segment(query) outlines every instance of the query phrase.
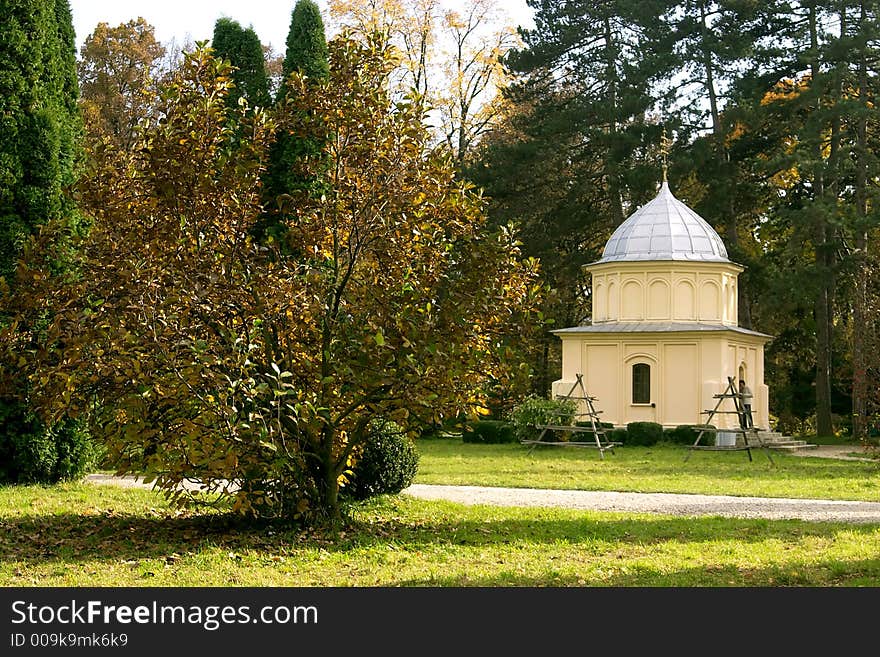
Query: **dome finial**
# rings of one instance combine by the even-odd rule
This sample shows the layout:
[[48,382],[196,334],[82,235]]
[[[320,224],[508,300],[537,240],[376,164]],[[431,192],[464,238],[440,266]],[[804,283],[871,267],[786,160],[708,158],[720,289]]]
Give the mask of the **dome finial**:
[[663,183],[667,183],[668,157],[672,141],[667,136],[665,125],[663,127],[660,145],[660,152],[662,159],[662,167]]

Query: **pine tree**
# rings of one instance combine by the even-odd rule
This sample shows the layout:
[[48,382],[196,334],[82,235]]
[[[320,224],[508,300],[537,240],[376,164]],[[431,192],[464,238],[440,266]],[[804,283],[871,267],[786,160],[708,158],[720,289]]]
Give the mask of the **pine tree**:
[[232,74],[234,85],[227,97],[227,104],[235,107],[242,96],[251,107],[266,107],[270,104],[269,82],[262,47],[258,37],[253,28],[244,28],[236,21],[225,17],[217,20],[215,24],[212,42],[212,47],[217,58],[229,61],[235,68]]
[[[269,163],[266,174],[263,179],[265,212],[256,230],[259,239],[270,236],[280,240],[290,196],[297,193],[315,193],[321,185],[315,178],[301,175],[296,170],[296,163],[304,158],[319,156],[322,148],[320,143],[291,133],[284,125],[280,125],[276,133],[276,139],[270,150]],[[286,54],[283,66],[283,78],[276,98],[278,105],[289,101],[290,90],[289,79],[294,72],[305,76],[310,85],[319,85],[329,78],[328,50],[323,21],[318,5],[311,0],[298,0],[292,13],[290,26],[286,44]]]
[[732,135],[737,132],[736,112],[730,112],[731,86],[740,72],[755,69],[755,45],[766,40],[786,23],[779,0],[766,0],[760,3],[735,3],[711,0],[675,0],[666,14],[658,23],[653,38],[660,44],[659,48],[670,60],[673,77],[666,81],[668,108],[664,120],[675,132],[678,143],[686,147],[675,171],[700,187],[693,204],[694,209],[717,229],[723,238],[730,258],[747,267],[739,279],[738,292],[739,326],[752,328],[751,310],[754,294],[751,288],[756,216],[755,201],[747,170],[748,157],[731,151],[739,144]]
[[[664,0],[645,0],[639,3],[625,3],[614,0],[596,0],[592,2],[566,2],[562,0],[543,0],[535,13],[535,29],[521,31],[525,47],[510,54],[509,61],[514,71],[528,79],[538,94],[535,100],[540,103],[550,97],[557,106],[552,108],[560,142],[572,141],[582,145],[571,157],[582,157],[589,148],[591,157],[598,153],[603,163],[600,182],[606,197],[602,220],[612,229],[623,222],[630,210],[651,198],[655,191],[660,171],[654,162],[646,168],[639,155],[647,144],[659,142],[660,129],[645,120],[654,103],[650,87],[651,79],[659,76],[658,68],[663,66],[647,36],[646,26],[654,25],[668,3]],[[558,103],[555,94],[565,95],[564,103]],[[561,112],[568,116],[565,121],[558,120]],[[589,184],[597,184],[592,177]]]
[[[659,160],[650,155],[651,145],[659,141],[660,127],[644,120],[654,102],[649,81],[663,65],[645,33],[667,4],[662,0],[640,3],[624,3],[608,0],[587,3],[546,0],[536,4],[535,29],[521,31],[525,47],[511,52],[506,59],[517,78],[505,94],[507,124],[486,136],[464,175],[485,189],[489,202],[490,221],[499,226],[514,221],[525,254],[541,258],[543,280],[554,292],[545,299],[544,314],[553,329],[582,323],[590,317],[582,266],[599,257],[605,241],[632,209],[653,197],[660,174]],[[535,347],[535,393],[545,395],[559,363],[558,339],[547,331]]]

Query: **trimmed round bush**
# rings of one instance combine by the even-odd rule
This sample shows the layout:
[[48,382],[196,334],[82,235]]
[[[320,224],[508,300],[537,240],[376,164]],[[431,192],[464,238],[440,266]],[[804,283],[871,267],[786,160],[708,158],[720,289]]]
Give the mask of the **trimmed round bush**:
[[617,442],[623,445],[626,445],[628,436],[627,429],[624,427],[619,427],[606,431],[606,436],[609,442]]
[[15,484],[43,483],[48,484],[78,479],[87,473],[95,464],[98,452],[84,422],[66,419],[47,427],[16,401],[4,400],[0,402],[0,483]]
[[693,445],[696,440],[699,431],[695,429],[690,425],[680,425],[676,427],[664,430],[664,441],[674,444]]
[[626,444],[630,446],[652,446],[659,442],[663,439],[663,428],[661,424],[653,422],[632,422],[627,424],[627,439]]
[[355,462],[348,483],[339,491],[342,495],[361,500],[378,495],[398,493],[412,483],[418,468],[418,454],[412,441],[400,425],[390,420],[378,420],[371,423],[366,441],[362,445],[360,454]]

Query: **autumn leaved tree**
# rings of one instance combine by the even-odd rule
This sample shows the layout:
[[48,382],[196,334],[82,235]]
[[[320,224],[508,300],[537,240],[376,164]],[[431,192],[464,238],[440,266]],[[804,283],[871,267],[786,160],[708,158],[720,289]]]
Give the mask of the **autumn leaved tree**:
[[399,63],[391,77],[393,87],[401,94],[414,90],[428,100],[435,110],[426,120],[434,126],[435,138],[446,143],[459,167],[463,165],[480,139],[494,127],[500,118],[500,104],[497,92],[506,86],[508,78],[501,61],[511,48],[519,44],[519,40],[504,11],[504,5],[494,0],[468,0],[451,9],[437,0],[329,0],[329,13],[336,23],[361,38],[377,34],[398,49]]
[[[330,79],[318,85],[295,75],[291,115],[302,134],[324,144],[331,174],[326,195],[295,198],[287,233],[294,255],[274,257],[252,243],[251,230],[260,213],[259,179],[272,129],[263,113],[226,105],[230,70],[203,50],[190,54],[162,97],[160,121],[149,127],[131,153],[103,151],[83,189],[83,201],[95,222],[78,264],[83,275],[73,281],[52,279],[35,249],[24,277],[34,293],[23,314],[42,312],[50,317],[33,382],[38,406],[47,417],[99,408],[93,418],[120,473],[145,473],[177,503],[205,501],[180,490],[179,483],[194,478],[219,500],[228,499],[244,514],[337,522],[341,517],[338,493],[374,418],[392,419],[415,429],[421,416],[476,410],[485,402],[487,380],[503,383],[522,370],[508,360],[506,337],[527,326],[535,300],[535,262],[522,260],[506,233],[487,233],[481,198],[455,178],[450,159],[429,149],[420,103],[390,104],[386,80],[395,63],[385,49],[339,37],[330,45]],[[248,139],[232,139],[229,112],[237,112]]]
[[155,38],[154,27],[140,17],[114,27],[102,21],[85,40],[81,48],[78,69],[81,88],[80,104],[87,133],[91,139],[108,138],[121,147],[127,148],[135,143],[137,124],[153,112],[151,101],[155,94],[154,84],[165,49]]

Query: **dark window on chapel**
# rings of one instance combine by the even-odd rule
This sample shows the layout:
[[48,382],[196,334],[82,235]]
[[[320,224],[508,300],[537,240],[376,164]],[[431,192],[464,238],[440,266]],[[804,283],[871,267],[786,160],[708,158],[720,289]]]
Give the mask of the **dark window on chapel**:
[[643,363],[633,365],[632,371],[632,404],[646,404],[650,403],[651,394],[650,381],[650,366]]

